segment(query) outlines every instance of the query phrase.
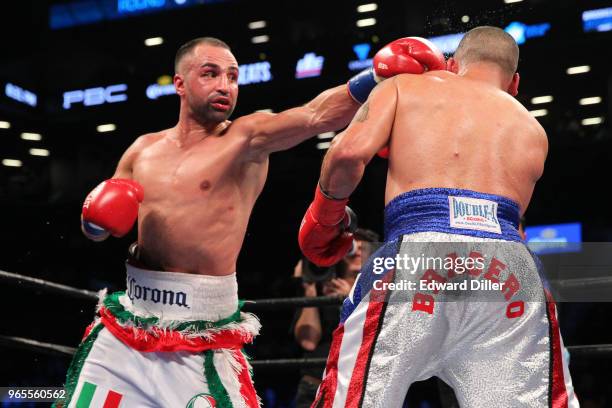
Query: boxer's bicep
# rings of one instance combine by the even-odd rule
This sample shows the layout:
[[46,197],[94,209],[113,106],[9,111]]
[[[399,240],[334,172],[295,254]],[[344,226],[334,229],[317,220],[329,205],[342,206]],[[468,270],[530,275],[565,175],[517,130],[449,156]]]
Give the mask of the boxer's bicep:
[[324,91],[308,103],[302,106],[286,110],[277,114],[269,114],[265,116],[258,113],[244,117],[242,121],[249,121],[251,144],[252,150],[268,153],[288,149],[315,135],[320,133],[339,129],[347,125],[357,109],[358,105],[348,94],[346,86],[343,85]]
[[320,177],[320,184],[330,196],[338,198],[348,197],[354,190],[362,178],[367,164],[377,152],[388,143],[394,120],[397,101],[397,93],[394,78],[385,81],[379,85],[360,109],[347,129],[334,139],[324,159]]
[[354,160],[369,162],[376,153],[388,144],[394,121],[397,101],[397,90],[394,79],[389,79],[378,85],[367,100],[358,111],[347,129],[334,140],[332,147],[341,156],[347,156]]

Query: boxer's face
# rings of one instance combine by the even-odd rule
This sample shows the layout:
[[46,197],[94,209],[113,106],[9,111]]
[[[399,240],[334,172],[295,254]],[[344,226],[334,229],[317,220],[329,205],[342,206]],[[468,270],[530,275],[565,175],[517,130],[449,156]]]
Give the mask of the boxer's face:
[[238,64],[230,51],[225,48],[202,44],[195,48],[191,54],[185,57],[179,73],[175,77],[175,85],[177,89],[177,93],[183,97],[191,111],[201,120],[207,122],[222,122],[230,116],[236,105],[238,94]]

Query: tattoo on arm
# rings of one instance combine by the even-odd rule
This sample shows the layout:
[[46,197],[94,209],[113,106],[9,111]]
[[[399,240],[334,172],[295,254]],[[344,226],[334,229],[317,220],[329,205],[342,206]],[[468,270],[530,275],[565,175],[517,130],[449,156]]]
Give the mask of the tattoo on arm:
[[361,107],[355,116],[355,120],[358,122],[363,122],[368,119],[369,108],[369,104],[367,100]]

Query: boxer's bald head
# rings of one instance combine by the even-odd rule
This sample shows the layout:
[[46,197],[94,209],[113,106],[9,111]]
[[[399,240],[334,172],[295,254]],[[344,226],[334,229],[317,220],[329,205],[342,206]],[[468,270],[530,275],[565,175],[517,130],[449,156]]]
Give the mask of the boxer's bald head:
[[176,53],[174,65],[175,69],[175,73],[179,73],[182,67],[182,63],[186,56],[190,55],[197,46],[202,45],[207,45],[215,47],[219,47],[227,50],[231,52],[230,47],[223,41],[219,39],[212,37],[200,37],[189,41],[181,46]]
[[463,68],[473,63],[480,62],[487,62],[496,64],[506,73],[511,76],[516,72],[518,64],[519,54],[519,49],[517,44],[513,37],[501,29],[496,27],[486,26],[471,29],[462,39],[455,53],[454,58]]

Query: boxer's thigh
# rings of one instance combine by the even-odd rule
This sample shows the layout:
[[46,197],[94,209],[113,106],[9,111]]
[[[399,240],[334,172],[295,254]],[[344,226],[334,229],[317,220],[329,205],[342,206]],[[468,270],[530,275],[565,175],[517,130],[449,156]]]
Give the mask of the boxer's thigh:
[[480,335],[464,342],[459,341],[454,358],[449,360],[441,376],[453,388],[462,407],[475,408],[497,406],[502,407],[547,407],[548,403],[550,383],[552,379],[551,364],[550,328],[548,322],[545,302],[526,302],[524,319],[513,321],[502,321],[505,310],[505,304],[488,302],[470,306],[482,308],[481,318],[488,317],[489,329],[481,331]]
[[[329,356],[337,361],[338,375],[334,390],[333,407],[355,406],[374,407],[401,407],[410,384],[416,381],[428,378],[436,372],[448,332],[448,323],[441,303],[439,313],[423,313],[414,310],[412,298],[415,292],[404,287],[391,287],[390,283],[399,284],[418,280],[420,276],[405,270],[391,270],[383,274],[378,275],[371,270],[372,257],[369,266],[365,265],[355,289],[359,302],[345,304],[344,322],[340,330],[336,331],[336,337],[342,336],[337,356]],[[374,255],[394,256],[402,251],[398,243],[394,252],[382,251]],[[350,314],[345,311],[350,306]]]
[[156,403],[153,397],[155,392],[155,384],[150,380],[151,366],[150,361],[139,352],[130,348],[116,339],[106,328],[101,327],[94,338],[89,337],[80,347],[70,368],[66,388],[72,388],[69,407],[95,407],[112,406],[122,406],[155,407]]

